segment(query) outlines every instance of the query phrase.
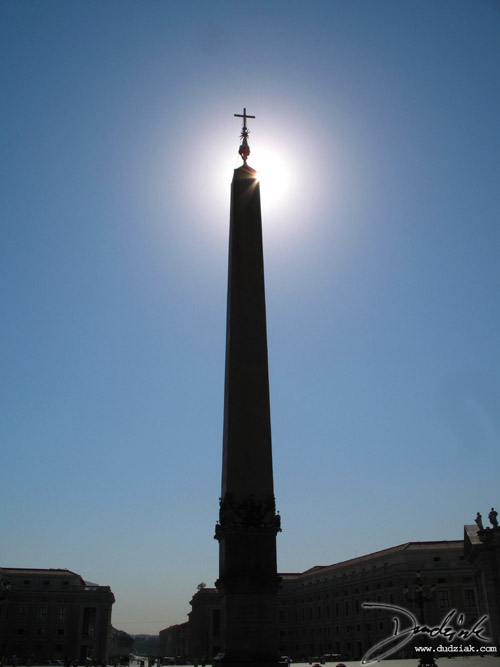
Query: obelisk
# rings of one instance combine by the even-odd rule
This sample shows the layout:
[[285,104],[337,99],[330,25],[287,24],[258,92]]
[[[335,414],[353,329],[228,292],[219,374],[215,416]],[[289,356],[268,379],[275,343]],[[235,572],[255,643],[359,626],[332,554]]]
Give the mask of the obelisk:
[[276,536],[280,528],[280,516],[276,514],[273,481],[263,254],[260,190],[255,170],[246,164],[249,155],[247,118],[251,118],[244,108],[243,123],[239,152],[244,164],[234,171],[231,193],[224,408],[222,484],[219,519],[215,536],[219,543],[219,578],[216,585],[221,597],[222,652],[217,660],[226,667],[274,667],[278,661],[278,653],[276,596],[279,582],[277,573]]

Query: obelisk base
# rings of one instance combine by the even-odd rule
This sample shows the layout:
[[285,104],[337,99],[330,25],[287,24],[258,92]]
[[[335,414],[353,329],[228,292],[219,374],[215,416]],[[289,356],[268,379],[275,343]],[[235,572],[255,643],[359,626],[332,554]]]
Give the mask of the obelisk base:
[[221,667],[276,667],[279,663],[279,654],[277,650],[276,593],[279,581],[277,577],[265,583],[260,581],[260,585],[229,584],[219,581],[215,583],[221,594],[221,625],[226,631],[222,642],[224,652],[213,662]]

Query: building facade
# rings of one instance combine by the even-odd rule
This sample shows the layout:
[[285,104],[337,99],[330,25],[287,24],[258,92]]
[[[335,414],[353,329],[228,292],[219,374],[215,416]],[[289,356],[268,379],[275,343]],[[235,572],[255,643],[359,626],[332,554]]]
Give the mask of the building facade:
[[[472,625],[478,616],[476,593],[471,567],[463,558],[463,541],[444,541],[440,542],[412,542],[329,566],[317,566],[299,574],[283,574],[278,607],[279,643],[281,653],[302,661],[326,654],[339,654],[345,659],[360,659],[371,649],[392,634],[394,611],[381,605],[395,606],[410,610],[422,625],[438,626],[450,610],[457,609],[464,613],[464,625]],[[408,646],[399,654],[409,655],[412,647]],[[418,593],[420,585],[423,590],[423,599]]]
[[117,663],[122,664],[128,661],[132,652],[134,649],[134,639],[132,636],[125,632],[112,627],[111,630],[111,636],[109,656],[110,661],[115,664]]
[[36,569],[0,568],[0,655],[6,657],[16,656],[21,663],[29,660],[34,664],[50,660],[65,660],[76,661],[80,664],[87,664],[87,657],[104,661],[108,659],[111,635],[111,614],[114,597],[109,587],[87,582],[78,574],[64,569]]
[[[462,540],[457,541],[411,542],[329,566],[317,566],[301,573],[282,573],[278,597],[278,644],[280,653],[300,662],[328,654],[339,654],[345,659],[360,659],[370,650],[393,633],[393,611],[380,605],[395,606],[410,610],[421,625],[438,626],[450,611],[455,610],[463,614],[463,627],[472,627],[480,615],[473,570],[464,557],[464,544]],[[187,633],[189,644],[186,652],[189,658],[210,661],[219,646],[217,615],[220,603],[216,589],[205,588],[192,597]],[[412,648],[410,644],[399,652],[400,656],[411,655]],[[370,608],[363,606],[366,602],[374,606]]]
[[190,650],[190,644],[191,634],[189,624],[187,621],[184,623],[171,626],[159,632],[160,653],[162,657],[171,657],[175,658],[178,664],[185,664],[187,657],[191,655]]
[[479,525],[465,525],[464,530],[464,541],[465,557],[471,564],[478,597],[478,603],[482,612],[488,616],[489,633],[493,643],[500,648],[500,528],[496,519],[497,513],[492,509],[494,521],[491,527],[483,527],[481,520]]
[[195,594],[190,603],[193,610],[188,614],[190,639],[189,646],[189,654],[195,662],[203,663],[208,662],[221,651],[221,604],[219,592],[214,588],[202,588]]

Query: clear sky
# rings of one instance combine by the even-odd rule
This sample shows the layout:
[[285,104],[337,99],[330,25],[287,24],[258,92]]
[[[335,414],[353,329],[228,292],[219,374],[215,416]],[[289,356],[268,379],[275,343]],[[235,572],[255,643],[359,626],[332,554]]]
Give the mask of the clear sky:
[[166,1],[2,1],[0,5],[1,139],[1,469],[1,565],[8,567],[65,567],[114,590],[113,625],[131,633],[151,633],[185,620],[198,582],[212,585],[218,574],[218,544],[213,538],[220,492],[229,196],[232,171],[237,165],[242,107],[257,118],[249,123],[252,167],[264,167],[274,155],[289,186],[284,195],[262,177],[271,402],[276,499],[284,530],[278,537],[279,571],[301,571],[410,541],[462,539],[464,525],[500,502],[500,3],[495,0]]

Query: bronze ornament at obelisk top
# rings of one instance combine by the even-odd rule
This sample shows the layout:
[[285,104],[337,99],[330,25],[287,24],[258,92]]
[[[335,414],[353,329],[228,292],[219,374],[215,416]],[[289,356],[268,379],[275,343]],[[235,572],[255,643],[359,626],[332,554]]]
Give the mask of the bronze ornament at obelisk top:
[[250,118],[243,109],[243,124],[239,152],[245,164],[235,170],[231,190],[224,413],[222,484],[219,519],[215,536],[219,543],[219,578],[216,585],[221,597],[222,650],[215,661],[226,667],[246,666],[273,667],[278,663],[277,613],[276,598],[279,581],[277,573],[276,536],[280,529],[280,519],[275,507],[273,481],[264,277],[260,191],[256,172],[246,164],[250,152],[246,119]]

